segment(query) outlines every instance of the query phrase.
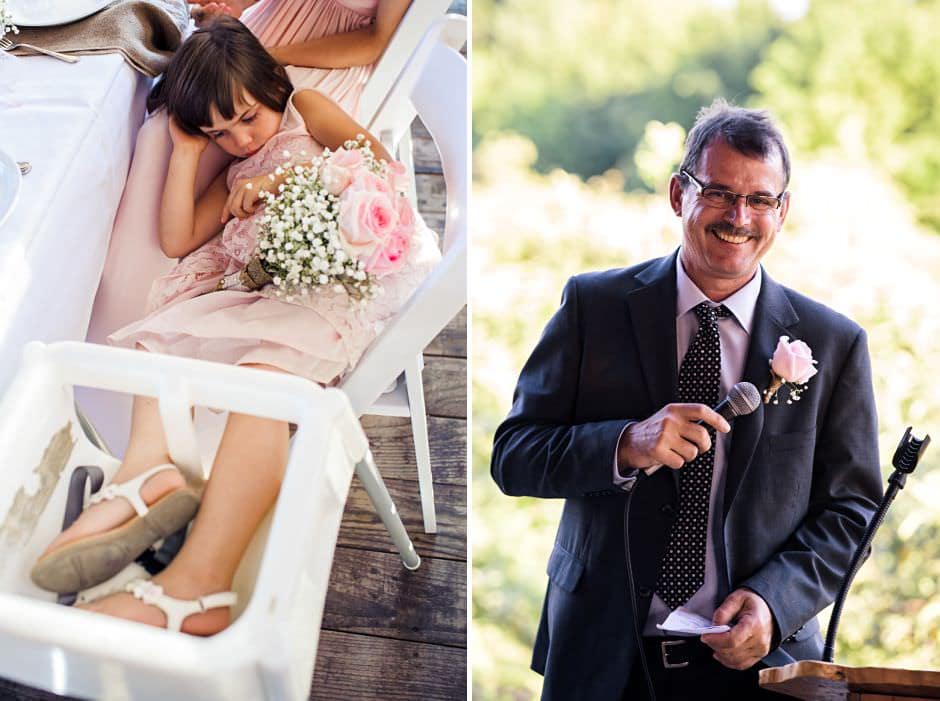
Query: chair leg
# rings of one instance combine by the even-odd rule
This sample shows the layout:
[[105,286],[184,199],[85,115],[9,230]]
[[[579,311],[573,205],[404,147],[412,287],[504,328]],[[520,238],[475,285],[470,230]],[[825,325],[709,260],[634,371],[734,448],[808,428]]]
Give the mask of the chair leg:
[[355,471],[386,528],[406,568],[410,570],[416,570],[420,565],[420,559],[402,522],[395,505],[376,466],[370,450],[356,465]]
[[423,356],[419,354],[405,369],[405,379],[408,396],[415,453],[418,473],[419,489],[421,498],[425,533],[437,533],[433,480],[430,458],[428,430],[422,378]]

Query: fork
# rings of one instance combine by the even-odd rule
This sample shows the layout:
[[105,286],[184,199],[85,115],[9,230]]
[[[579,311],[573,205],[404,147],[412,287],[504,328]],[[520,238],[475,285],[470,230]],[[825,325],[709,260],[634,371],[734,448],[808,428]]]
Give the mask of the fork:
[[0,38],[0,50],[5,51],[9,51],[21,47],[70,63],[75,63],[79,61],[79,58],[39,47],[34,45],[22,43],[13,43],[7,36]]

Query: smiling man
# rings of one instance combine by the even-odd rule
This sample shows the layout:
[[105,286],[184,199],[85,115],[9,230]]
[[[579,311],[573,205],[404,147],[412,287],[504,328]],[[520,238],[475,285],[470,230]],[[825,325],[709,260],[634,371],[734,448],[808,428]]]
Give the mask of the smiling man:
[[[717,102],[702,110],[688,137],[680,170],[669,181],[669,202],[682,224],[682,246],[671,255],[627,268],[576,276],[566,285],[562,302],[521,373],[510,414],[496,432],[491,474],[506,494],[567,500],[547,570],[549,582],[531,666],[545,677],[542,699],[751,699],[776,696],[757,687],[760,668],[821,656],[822,642],[815,615],[831,601],[881,493],[875,408],[865,332],[847,318],[773,281],[759,265],[782,228],[789,209],[790,159],[783,138],[766,113]],[[711,408],[739,381],[747,380],[763,391],[771,385],[770,358],[791,339],[806,343],[816,363],[800,370],[800,383],[785,384],[752,414],[736,419],[733,428]],[[683,638],[657,628],[679,607],[731,628],[727,631]]]

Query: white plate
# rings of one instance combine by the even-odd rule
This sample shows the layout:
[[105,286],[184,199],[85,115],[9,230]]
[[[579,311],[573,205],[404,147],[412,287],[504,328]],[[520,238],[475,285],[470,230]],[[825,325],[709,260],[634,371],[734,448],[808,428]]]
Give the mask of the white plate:
[[21,177],[18,165],[8,154],[0,149],[0,226],[2,226],[8,216],[15,206],[17,201],[21,182]]
[[18,26],[31,27],[50,26],[69,23],[86,17],[102,9],[115,0],[7,0],[7,8],[11,15],[13,24]]

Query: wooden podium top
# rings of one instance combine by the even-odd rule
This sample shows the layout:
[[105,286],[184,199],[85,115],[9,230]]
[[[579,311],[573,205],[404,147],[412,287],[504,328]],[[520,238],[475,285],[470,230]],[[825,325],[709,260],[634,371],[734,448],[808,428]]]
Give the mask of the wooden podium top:
[[857,699],[888,700],[893,697],[901,699],[940,699],[940,671],[931,671],[868,667],[854,668],[818,661],[806,660],[784,666],[765,669],[760,671],[760,683],[762,687],[800,699],[818,701],[843,701]]

